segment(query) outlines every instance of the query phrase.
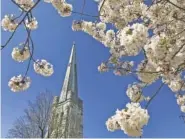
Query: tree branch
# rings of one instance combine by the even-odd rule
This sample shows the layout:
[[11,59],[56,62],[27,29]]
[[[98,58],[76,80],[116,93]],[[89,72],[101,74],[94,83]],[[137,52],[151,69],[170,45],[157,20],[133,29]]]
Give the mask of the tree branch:
[[155,93],[153,95],[146,105],[145,108],[146,109],[147,109],[152,100],[155,98],[160,91],[164,85],[164,83],[162,83]]
[[[35,8],[41,0],[39,0],[32,6],[34,7],[30,8],[31,9],[27,11],[25,15],[22,19],[18,24],[13,32],[5,44],[1,46],[1,50],[5,48],[11,40],[13,37],[18,27],[23,23],[27,16],[28,16],[29,12],[31,12],[31,10]],[[11,1],[15,3],[15,1],[13,0]],[[17,5],[17,4],[16,3],[16,5]]]
[[177,8],[181,10],[185,11],[185,9],[175,4],[169,0],[166,1],[171,4]]
[[183,44],[182,44],[178,51],[176,51],[174,55],[172,57],[173,60],[175,56],[182,50],[185,45],[185,43]]

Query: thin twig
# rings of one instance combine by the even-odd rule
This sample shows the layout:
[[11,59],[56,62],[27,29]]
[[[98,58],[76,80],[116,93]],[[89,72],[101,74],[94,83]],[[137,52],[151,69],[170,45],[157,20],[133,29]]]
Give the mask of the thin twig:
[[101,11],[103,7],[103,5],[104,5],[106,0],[103,0],[103,1],[100,7],[99,12],[99,17],[101,12]]
[[[28,63],[28,65],[23,79],[26,77],[30,67],[32,55],[33,55],[33,50],[32,48],[32,53],[30,53],[30,56]],[[29,41],[31,34],[31,30],[29,30],[26,26],[25,22],[24,21],[24,25],[28,34],[27,40],[25,41],[28,41],[24,43],[28,43],[28,47],[31,48],[29,46]],[[29,53],[30,51],[30,50],[29,48]]]
[[[34,43],[31,36],[30,35],[30,39],[32,48],[32,53],[34,52]],[[36,61],[33,57],[33,53],[31,56],[31,58],[35,63]]]
[[24,13],[24,11],[22,11],[21,14],[13,19],[11,20],[15,20],[21,17]]
[[185,29],[183,29],[183,30],[176,34],[172,37],[171,36],[172,39],[179,35],[185,31]]
[[180,88],[178,92],[176,93],[178,94],[182,94],[180,93],[181,91],[181,90],[185,84],[185,81],[183,79],[183,83],[182,83]]
[[182,114],[178,117],[182,119],[185,124],[185,115]]
[[175,56],[182,50],[185,45],[185,42],[184,45],[183,43],[177,52],[176,50],[176,52],[172,57],[173,60]]
[[19,7],[22,11],[26,12],[28,11],[26,11],[18,4],[13,0],[11,0],[15,5]]
[[185,9],[175,4],[169,0],[166,1],[171,4],[177,8],[179,8],[181,10],[185,11]]
[[[37,6],[37,4],[42,0],[38,0],[33,6],[33,7],[28,10],[22,19],[18,24],[13,32],[5,44],[1,46],[1,50],[5,48],[11,40],[13,37],[18,27],[22,24],[29,13],[30,11],[31,13],[31,10]],[[13,0],[12,0],[12,2],[16,2]],[[16,5],[17,5],[17,4],[16,3]]]
[[145,59],[148,59],[146,53],[145,49],[142,47],[142,48],[144,55]]
[[185,23],[185,20],[182,18],[173,17],[177,20]]
[[146,109],[147,109],[152,100],[153,100],[160,91],[161,89],[164,85],[164,83],[162,83],[155,93],[153,95],[146,105],[145,108]]
[[86,0],[83,0],[83,4],[81,14],[83,14],[86,2]]
[[128,70],[124,68],[119,67],[119,68],[112,67],[108,67],[109,69],[114,70],[118,69],[119,70],[123,70],[127,72],[134,73],[142,73],[155,74],[159,74],[161,72],[157,71],[144,71],[140,70],[142,71],[132,70]]
[[89,15],[91,14],[86,14],[74,11],[72,11],[72,13],[82,15],[86,16],[95,17],[96,18],[100,16]]
[[11,40],[13,37],[16,31],[20,24],[18,24],[13,32],[9,38],[4,45],[1,46],[1,50],[3,50]]

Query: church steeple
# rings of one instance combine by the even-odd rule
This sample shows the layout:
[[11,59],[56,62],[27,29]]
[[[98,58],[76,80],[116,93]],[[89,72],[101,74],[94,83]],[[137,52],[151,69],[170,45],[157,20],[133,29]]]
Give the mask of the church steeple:
[[78,96],[77,79],[77,75],[76,58],[76,53],[75,44],[73,41],[73,44],[70,57],[66,72],[65,78],[63,84],[59,101],[62,102],[68,99],[72,99],[77,101],[78,100]]
[[76,56],[75,44],[73,42],[73,48],[72,46],[71,54],[69,59],[69,63],[67,67],[67,69],[60,96],[55,98],[53,102],[52,109],[52,113],[51,124],[48,131],[48,134],[50,138],[82,138],[83,136],[83,101],[78,97],[77,78]]

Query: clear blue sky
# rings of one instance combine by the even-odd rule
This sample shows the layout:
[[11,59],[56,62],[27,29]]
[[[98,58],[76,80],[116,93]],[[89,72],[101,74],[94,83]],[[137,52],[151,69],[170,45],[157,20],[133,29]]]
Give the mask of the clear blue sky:
[[[108,59],[109,55],[108,49],[88,35],[82,32],[73,32],[71,28],[72,20],[81,18],[80,16],[74,15],[70,17],[64,18],[58,15],[57,11],[49,4],[41,2],[33,12],[39,23],[39,28],[35,31],[32,34],[35,45],[35,50],[34,57],[40,59],[46,59],[54,65],[54,72],[53,76],[46,78],[39,75],[34,72],[32,66],[29,72],[29,76],[31,77],[32,81],[31,87],[26,91],[21,93],[15,93],[11,92],[8,86],[8,82],[11,77],[15,75],[23,74],[26,70],[27,62],[23,63],[16,63],[11,57],[12,48],[25,40],[25,33],[22,28],[16,33],[15,37],[8,46],[8,47],[3,50],[2,55],[2,85],[1,83],[2,89],[1,93],[2,95],[2,137],[6,136],[8,130],[12,125],[16,118],[22,115],[24,108],[26,108],[28,100],[34,100],[38,93],[45,90],[46,88],[55,95],[59,95],[62,85],[73,41],[77,42],[76,43],[77,54],[78,82],[79,96],[84,100],[84,137],[127,137],[122,131],[108,132],[105,125],[105,121],[111,116],[112,116],[117,108],[123,108],[128,101],[129,101],[125,93],[128,84],[134,81],[132,77],[123,77],[115,76],[112,72],[100,74],[97,70],[97,68],[103,61]],[[154,100],[149,107],[149,112],[151,117],[148,124],[144,129],[144,133],[143,137],[185,137],[185,124],[179,119],[180,111],[178,107],[173,93],[165,86]],[[12,4],[10,0],[2,0],[2,17],[6,14],[17,13],[19,11],[16,6]],[[92,0],[86,0],[85,12],[93,15],[97,15],[97,4]],[[68,1],[74,5],[74,11],[80,11],[82,6],[83,0],[70,0]],[[145,90],[145,95],[150,94],[155,91],[160,84],[160,82],[158,82]],[[2,43],[4,44],[10,34],[9,33],[2,31]],[[93,18],[83,17],[84,20],[93,20]],[[136,61],[140,61],[142,57],[138,56]]]

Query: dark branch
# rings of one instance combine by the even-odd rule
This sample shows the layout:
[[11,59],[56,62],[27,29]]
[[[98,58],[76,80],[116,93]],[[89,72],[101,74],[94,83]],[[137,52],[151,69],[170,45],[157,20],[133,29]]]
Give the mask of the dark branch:
[[153,95],[146,105],[145,108],[146,109],[147,109],[152,100],[155,98],[160,91],[164,85],[164,83],[162,83],[155,93]]
[[185,9],[175,4],[169,0],[166,1],[171,4],[177,8],[181,10],[185,11]]
[[[24,21],[28,15],[32,10],[33,9],[36,7],[41,0],[39,0],[33,5],[33,7],[29,9],[31,10],[28,10],[22,19],[18,24],[17,26],[9,38],[5,44],[1,46],[1,50],[5,48],[11,40],[13,37],[15,33],[18,28]],[[15,1],[13,0],[11,1],[15,3]],[[17,3],[16,5],[18,5]]]

